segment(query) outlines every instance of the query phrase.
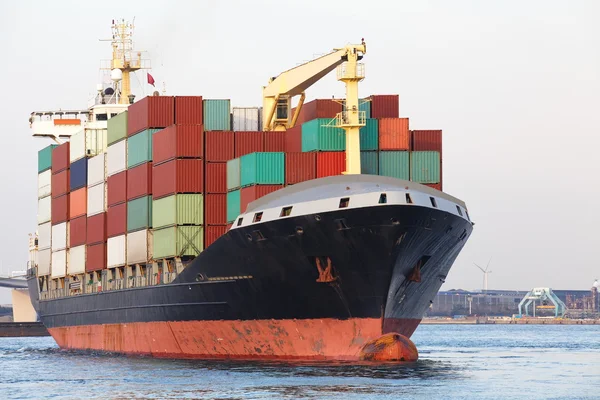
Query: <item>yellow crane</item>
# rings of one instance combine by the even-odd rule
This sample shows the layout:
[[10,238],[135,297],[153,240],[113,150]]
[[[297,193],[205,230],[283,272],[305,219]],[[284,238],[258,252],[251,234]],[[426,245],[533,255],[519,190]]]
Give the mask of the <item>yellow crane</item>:
[[[337,68],[337,79],[345,83],[346,89],[345,109],[337,115],[331,126],[342,128],[346,134],[346,169],[345,174],[360,174],[360,145],[359,134],[360,128],[366,124],[366,116],[364,111],[359,111],[358,83],[365,78],[364,64],[359,63],[366,51],[366,44],[362,38],[362,43],[358,45],[348,45],[342,48],[335,49],[328,54],[288,70],[275,77],[271,78],[268,85],[263,88],[263,126],[265,131],[284,131],[294,126],[296,122],[305,98],[305,90],[332,71]],[[299,95],[301,95],[293,116],[291,112],[291,102],[292,98]]]

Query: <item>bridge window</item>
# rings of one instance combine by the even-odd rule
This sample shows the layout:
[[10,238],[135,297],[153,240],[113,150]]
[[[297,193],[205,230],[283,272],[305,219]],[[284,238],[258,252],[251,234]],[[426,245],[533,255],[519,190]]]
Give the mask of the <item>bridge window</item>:
[[339,208],[347,208],[349,204],[349,198],[342,198],[341,200],[340,198]]
[[262,218],[263,212],[257,212],[259,213],[255,213],[253,221],[254,223],[259,222],[260,222]]
[[406,193],[405,195],[407,205],[408,204],[413,204],[412,199],[409,193]]
[[243,218],[239,218],[237,222],[237,226],[241,226],[243,221]]
[[459,215],[462,216],[463,216],[462,210],[461,210],[460,206],[456,205],[457,210]]
[[437,208],[437,203],[435,198],[434,197],[430,197],[430,201],[433,207]]
[[290,207],[286,207],[282,208],[280,215],[280,217],[283,217],[291,215],[291,212],[293,207],[291,205]]
[[107,114],[96,114],[96,121],[107,121],[108,117]]
[[381,204],[386,204],[387,202],[387,194],[385,193],[381,193],[379,199],[378,203]]

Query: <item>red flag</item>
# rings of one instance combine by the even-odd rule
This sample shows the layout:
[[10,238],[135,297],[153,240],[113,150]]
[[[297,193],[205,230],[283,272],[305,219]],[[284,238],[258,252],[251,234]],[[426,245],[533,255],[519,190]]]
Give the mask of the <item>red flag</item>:
[[147,74],[147,78],[148,84],[152,84],[150,85],[155,86],[154,84],[155,82],[154,78],[148,73]]

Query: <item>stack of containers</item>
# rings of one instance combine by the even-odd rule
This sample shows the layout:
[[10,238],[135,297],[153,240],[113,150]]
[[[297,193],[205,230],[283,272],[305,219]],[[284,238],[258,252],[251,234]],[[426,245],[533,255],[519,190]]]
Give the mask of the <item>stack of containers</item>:
[[51,182],[51,192],[52,196],[51,207],[51,262],[50,269],[52,278],[61,278],[66,276],[67,272],[67,260],[68,226],[69,214],[70,186],[69,149],[71,143],[67,142],[52,149],[52,158],[51,169],[52,173]]
[[379,121],[379,175],[392,177],[400,179],[409,180],[410,176],[410,143],[409,118],[381,118]]
[[442,168],[442,130],[413,130],[411,134],[412,151],[411,156],[411,180],[424,184],[438,190],[443,190],[442,181],[443,183]]
[[50,263],[51,265],[51,218],[52,184],[52,155],[53,149],[57,147],[56,145],[51,145],[38,152],[38,242],[38,276],[48,276],[51,272]]

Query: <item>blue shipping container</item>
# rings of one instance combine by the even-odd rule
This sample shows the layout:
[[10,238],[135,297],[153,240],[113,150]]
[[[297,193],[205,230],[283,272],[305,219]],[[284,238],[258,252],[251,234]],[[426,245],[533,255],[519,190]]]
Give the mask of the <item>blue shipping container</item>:
[[72,191],[80,188],[86,186],[87,182],[87,165],[88,159],[84,157],[81,159],[74,162],[70,166],[70,190]]
[[400,179],[409,180],[410,176],[409,170],[410,164],[410,157],[408,151],[381,151],[379,154],[379,175],[391,177]]
[[376,151],[361,151],[360,157],[361,161],[361,174],[367,174],[378,175],[379,153]]
[[218,100],[213,100],[207,99],[203,101],[203,122],[205,131],[230,131],[231,118],[230,115],[230,99]]

